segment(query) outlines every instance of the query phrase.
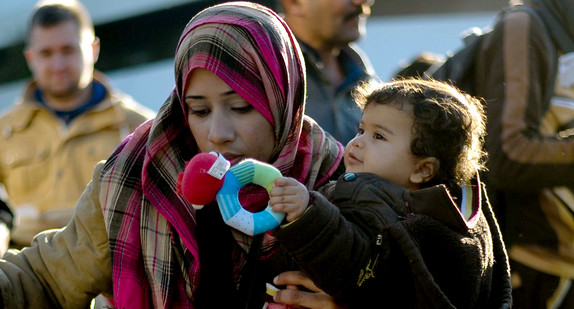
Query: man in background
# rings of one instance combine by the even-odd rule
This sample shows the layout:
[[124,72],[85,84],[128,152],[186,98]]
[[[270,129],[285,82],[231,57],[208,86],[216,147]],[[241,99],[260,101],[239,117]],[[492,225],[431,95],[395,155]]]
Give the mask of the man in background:
[[134,102],[132,98],[113,89],[105,76],[93,69],[100,51],[100,41],[95,35],[94,26],[86,9],[81,3],[71,0],[56,1],[41,1],[37,3],[30,20],[24,54],[33,77],[13,107],[0,117],[0,182],[4,184],[11,200],[16,220],[11,239],[14,246],[19,247],[29,245],[34,235],[43,230],[64,226],[70,219],[76,202],[91,178],[94,166],[99,161],[107,158],[124,138],[140,124],[154,116],[152,111]]
[[345,144],[355,136],[361,116],[361,112],[352,99],[351,91],[360,81],[369,79],[374,77],[374,69],[367,58],[354,42],[365,36],[366,30],[366,22],[371,13],[371,8],[375,1],[371,0],[280,0],[280,9],[284,15],[285,20],[299,41],[305,58],[307,77],[307,93],[306,114],[315,119],[320,126],[342,143]]
[[489,155],[485,180],[493,207],[501,225],[502,233],[509,253],[513,293],[513,308],[530,309],[546,308],[565,309],[574,307],[574,186],[574,0],[532,0],[524,1],[510,0],[501,18],[482,42],[475,67],[475,95],[484,98],[488,117],[485,145]]

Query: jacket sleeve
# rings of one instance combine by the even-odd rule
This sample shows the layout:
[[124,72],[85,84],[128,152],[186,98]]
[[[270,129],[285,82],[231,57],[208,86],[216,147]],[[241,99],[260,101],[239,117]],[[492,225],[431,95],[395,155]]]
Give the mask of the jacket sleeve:
[[2,223],[6,224],[7,228],[10,230],[12,230],[14,222],[14,216],[12,210],[12,203],[9,198],[5,189],[4,185],[0,184],[0,223]]
[[[8,251],[0,262],[0,294],[5,308],[87,308],[92,298],[101,293],[111,293],[112,282],[111,275],[111,263],[109,245],[102,212],[98,197],[99,190],[96,182],[91,182],[87,187],[76,206],[75,213],[69,224],[62,229],[46,231],[36,236],[31,246],[20,251],[12,250]],[[99,163],[94,174],[96,178],[103,165]]]
[[573,136],[559,138],[557,134],[543,134],[543,122],[549,108],[549,100],[554,91],[553,84],[556,74],[557,63],[555,49],[548,37],[545,29],[539,20],[524,11],[508,13],[485,40],[477,64],[477,95],[485,100],[488,118],[486,148],[489,154],[488,169],[488,180],[501,189],[512,191],[527,191],[556,186],[574,186],[574,141]]
[[379,216],[377,208],[371,206],[358,208],[350,207],[345,211],[345,218],[337,206],[333,205],[321,194],[311,191],[310,193],[314,203],[301,218],[286,226],[276,230],[276,235],[282,245],[294,258],[302,269],[307,272],[315,284],[330,295],[342,295],[346,296],[350,293],[354,293],[361,269],[367,268],[370,263],[374,263],[376,253],[373,239],[376,238],[371,233],[375,230],[383,230],[378,228],[382,221]]

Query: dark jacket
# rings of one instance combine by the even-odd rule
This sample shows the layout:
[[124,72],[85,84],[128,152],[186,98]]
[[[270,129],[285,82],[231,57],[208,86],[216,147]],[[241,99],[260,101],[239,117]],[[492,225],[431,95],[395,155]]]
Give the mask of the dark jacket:
[[[487,184],[493,207],[501,223],[510,258],[539,271],[556,276],[574,278],[574,245],[572,241],[574,229],[570,223],[574,217],[571,209],[574,205],[574,123],[560,123],[559,118],[568,116],[568,112],[555,110],[562,104],[554,104],[556,100],[574,102],[571,84],[568,90],[559,83],[561,72],[557,68],[562,52],[558,43],[550,37],[550,21],[559,19],[541,20],[524,11],[513,11],[506,13],[482,44],[482,49],[477,60],[476,95],[484,98],[488,115],[487,132],[485,143],[489,156],[485,180]],[[571,19],[564,19],[572,29],[574,25]]]
[[[409,191],[372,174],[345,174],[324,189],[326,197],[316,192],[310,193],[314,203],[301,218],[278,230],[276,234],[282,245],[293,255],[299,266],[309,273],[316,284],[328,293],[343,298],[345,302],[356,308],[372,307],[372,303],[381,303],[386,308],[511,308],[510,274],[506,252],[497,224],[478,178],[472,182],[466,195],[452,194],[442,185],[414,191]],[[473,209],[471,217],[466,221],[458,210],[461,202]]]

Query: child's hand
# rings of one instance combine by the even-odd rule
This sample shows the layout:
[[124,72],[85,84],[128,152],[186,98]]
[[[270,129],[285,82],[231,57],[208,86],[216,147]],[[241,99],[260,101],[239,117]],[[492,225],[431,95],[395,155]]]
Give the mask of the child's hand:
[[308,206],[309,200],[309,194],[306,187],[295,179],[286,177],[279,177],[274,181],[272,190],[270,192],[270,197],[269,204],[274,212],[282,212],[286,213],[286,221],[291,222],[300,217],[304,213]]

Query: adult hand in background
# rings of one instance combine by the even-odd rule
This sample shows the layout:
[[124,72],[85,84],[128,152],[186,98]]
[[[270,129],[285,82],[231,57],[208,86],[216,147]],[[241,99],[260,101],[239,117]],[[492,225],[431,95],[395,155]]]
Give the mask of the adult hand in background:
[[[343,309],[348,307],[336,303],[334,298],[318,288],[304,272],[300,271],[289,271],[279,274],[274,280],[274,284],[278,286],[285,286],[285,289],[278,290],[274,297],[274,301],[281,304],[296,305],[295,308],[326,309]],[[301,290],[300,287],[306,288],[308,290],[306,291]]]

